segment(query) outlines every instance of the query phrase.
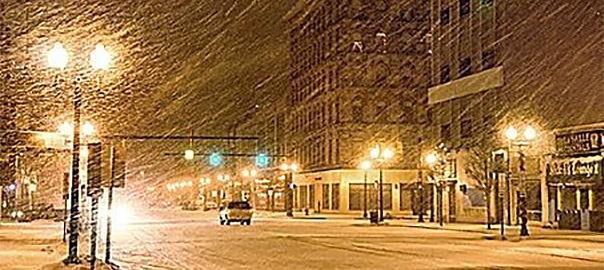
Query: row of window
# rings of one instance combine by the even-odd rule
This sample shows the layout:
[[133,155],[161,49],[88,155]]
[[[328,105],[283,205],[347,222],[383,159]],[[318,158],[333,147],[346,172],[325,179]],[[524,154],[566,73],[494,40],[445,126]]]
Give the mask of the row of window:
[[[471,57],[463,57],[459,59],[458,66],[459,67],[458,72],[458,79],[473,74],[471,62]],[[495,51],[492,49],[482,52],[482,60],[481,62],[482,70],[486,70],[496,66]],[[446,83],[451,81],[451,69],[449,65],[450,64],[446,64],[441,66],[440,75],[440,83]]]
[[307,132],[319,129],[324,126],[329,124],[340,123],[340,107],[338,102],[333,104],[325,103],[320,103],[316,106],[307,106],[306,109],[301,112],[294,113],[293,121],[292,126],[294,132]]
[[333,91],[340,85],[339,74],[338,70],[334,68],[330,69],[321,70],[317,73],[302,77],[303,78],[294,79],[292,83],[292,88],[291,103],[295,104],[299,103],[303,101],[307,98],[326,91]]
[[304,168],[314,167],[314,165],[331,165],[340,163],[340,140],[336,138],[337,139],[326,139],[322,137],[317,137],[315,138],[307,139],[303,145],[299,150],[297,159],[299,159]]
[[[462,18],[470,14],[471,12],[471,0],[459,0],[458,5],[459,3],[459,17]],[[450,14],[451,12],[450,7],[443,7],[445,8],[441,8],[440,15],[440,24],[443,25],[448,25],[450,22],[451,15]],[[478,8],[485,8],[493,6],[493,0],[480,0],[480,7]]]

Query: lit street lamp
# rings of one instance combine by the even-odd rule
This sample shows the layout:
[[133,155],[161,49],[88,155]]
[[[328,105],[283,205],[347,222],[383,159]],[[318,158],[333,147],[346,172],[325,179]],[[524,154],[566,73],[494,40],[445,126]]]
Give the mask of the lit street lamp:
[[378,144],[374,148],[370,150],[370,159],[375,160],[378,165],[379,171],[379,220],[380,222],[384,220],[384,209],[383,186],[383,167],[384,163],[394,157],[394,152],[388,148],[384,148]]
[[[434,174],[435,181],[435,185],[437,189],[437,205],[438,219],[440,226],[443,226],[443,196],[442,192],[443,187],[442,187],[444,175],[444,167],[446,164],[446,160],[438,153],[431,153],[426,156],[426,160],[427,164],[431,167]],[[431,221],[433,221],[433,214],[431,214]]]
[[[521,228],[520,232],[520,236],[529,236],[528,225],[527,227],[528,219],[526,186],[526,157],[524,153],[524,148],[529,146],[531,141],[532,141],[537,137],[537,133],[533,127],[528,126],[524,129],[522,138],[518,138],[518,131],[513,127],[511,126],[506,129],[505,134],[508,141],[508,175],[507,179],[508,189],[508,197],[510,193],[510,187],[509,187],[511,179],[510,154],[513,145],[518,147],[519,163],[519,196],[517,206],[519,214]],[[509,219],[509,208],[508,206],[508,221]],[[509,206],[509,199],[508,204]]]
[[[79,174],[80,142],[81,94],[80,84],[76,83],[74,88],[73,107],[74,112],[73,117],[72,133],[73,137],[72,152],[72,172],[70,222],[70,232],[68,250],[68,256],[64,261],[69,264],[78,264],[80,261],[78,257],[78,244],[79,208],[79,187],[80,183]],[[47,61],[48,67],[53,69],[62,70],[67,66],[69,59],[68,51],[57,41],[49,51],[47,57]],[[109,54],[100,43],[90,55],[90,65],[96,70],[109,68],[111,58]],[[89,129],[91,125],[86,127],[82,131],[82,135],[91,134],[93,130]],[[93,215],[93,225],[92,237],[96,237],[96,221]],[[98,199],[93,195],[93,207],[94,209]],[[67,125],[61,128],[62,133],[66,135]],[[92,249],[96,250],[94,241]],[[79,82],[79,77],[76,81]],[[95,263],[92,260],[91,264]]]
[[293,188],[292,184],[293,180],[293,173],[299,170],[297,163],[284,163],[280,165],[280,169],[285,172],[285,176],[284,187],[286,192],[285,201],[286,215],[293,218]]
[[371,162],[368,160],[364,160],[366,161],[362,161],[360,165],[361,168],[364,172],[364,182],[363,189],[364,187],[363,206],[363,217],[366,218],[367,218],[367,174],[369,169],[370,171],[371,167]]

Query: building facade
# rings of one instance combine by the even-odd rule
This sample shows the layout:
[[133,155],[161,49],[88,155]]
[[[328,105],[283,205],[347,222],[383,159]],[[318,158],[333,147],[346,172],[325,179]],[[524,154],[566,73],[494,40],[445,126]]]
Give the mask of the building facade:
[[[428,85],[428,44],[426,38],[429,22],[428,3],[424,1],[301,1],[289,16],[290,33],[291,85],[288,94],[287,132],[286,136],[289,160],[299,163],[301,169],[294,177],[294,208],[318,211],[347,212],[361,211],[359,204],[365,179],[363,171],[358,169],[361,161],[368,158],[370,149],[378,144],[393,150],[395,154],[393,159],[381,166],[384,170],[384,205],[388,212],[398,213],[403,209],[411,209],[413,191],[418,180],[418,126],[425,117],[426,90]],[[377,179],[377,164],[368,173],[368,181],[371,186],[370,194],[376,194],[373,185]],[[404,188],[405,199],[398,197]]]
[[[572,1],[548,1],[544,2],[480,0],[432,0],[430,6],[432,36],[431,83],[428,94],[429,122],[425,132],[432,144],[445,143],[449,148],[456,167],[456,210],[458,220],[482,222],[486,220],[485,205],[491,204],[490,218],[498,219],[496,210],[503,206],[507,221],[516,225],[518,200],[521,187],[525,191],[530,219],[546,223],[553,221],[545,195],[549,194],[545,184],[546,156],[557,155],[555,131],[562,128],[580,127],[604,121],[604,113],[600,104],[604,98],[601,88],[602,80],[602,65],[599,57],[603,32],[600,26],[602,3],[579,3]],[[499,171],[494,163],[488,166],[486,179],[474,179],[469,172],[477,149],[484,152],[505,152],[505,168]],[[505,139],[504,132],[511,125],[521,130],[531,125],[537,132],[537,138],[526,145],[515,145]],[[479,191],[486,181],[495,181],[493,191],[488,202]],[[503,201],[495,200],[499,195],[503,196]],[[596,202],[599,195],[594,192]]]

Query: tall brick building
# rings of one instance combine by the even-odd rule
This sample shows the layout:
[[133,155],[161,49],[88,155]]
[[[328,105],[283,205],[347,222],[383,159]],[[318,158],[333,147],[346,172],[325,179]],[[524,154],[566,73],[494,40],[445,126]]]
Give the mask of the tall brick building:
[[[585,209],[602,209],[601,174],[597,180],[582,180],[578,175],[568,178],[566,183],[550,183],[546,181],[546,160],[559,157],[554,138],[560,129],[566,134],[575,127],[582,132],[594,128],[597,135],[604,119],[604,112],[601,105],[604,100],[601,54],[603,33],[601,15],[603,4],[597,1],[580,2],[574,1],[537,1],[455,0],[430,0],[432,34],[431,85],[428,95],[430,124],[426,131],[432,143],[444,143],[451,148],[456,166],[457,189],[451,195],[467,203],[459,203],[450,210],[457,213],[458,220],[485,221],[486,217],[479,211],[486,203],[477,190],[479,184],[466,174],[470,158],[468,149],[477,148],[505,151],[510,158],[510,191],[505,193],[506,209],[514,224],[521,174],[519,170],[518,147],[509,148],[503,131],[511,125],[520,130],[530,125],[537,130],[538,137],[522,150],[527,154],[525,185],[527,193],[530,219],[552,222],[556,211],[566,209],[563,196],[570,205],[580,205],[567,198],[579,198],[584,188]],[[551,196],[563,198],[550,203]],[[601,160],[601,154],[596,154],[595,159]]]
[[[364,180],[362,171],[358,169],[359,163],[368,157],[370,149],[378,143],[395,150],[394,160],[386,164],[384,195],[386,211],[411,210],[412,185],[417,181],[417,129],[425,114],[421,113],[425,107],[429,73],[427,67],[428,45],[426,38],[429,22],[428,1],[299,1],[298,7],[293,10],[289,17],[290,32],[291,86],[288,92],[287,139],[290,159],[300,164],[301,172],[293,178],[296,185],[294,207],[341,212],[360,211],[360,188]],[[377,176],[377,169],[369,172],[371,187]]]

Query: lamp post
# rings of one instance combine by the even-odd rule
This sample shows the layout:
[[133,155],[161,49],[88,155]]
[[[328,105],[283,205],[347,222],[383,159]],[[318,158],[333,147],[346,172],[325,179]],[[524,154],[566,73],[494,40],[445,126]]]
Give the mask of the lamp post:
[[286,215],[289,217],[293,217],[293,185],[292,187],[293,179],[293,173],[299,170],[297,163],[284,163],[280,165],[280,170],[285,172],[285,176],[284,187],[286,193],[285,196],[285,201]]
[[426,156],[426,161],[431,167],[434,174],[435,181],[435,185],[437,189],[437,208],[439,225],[443,227],[443,200],[442,196],[443,196],[442,192],[443,187],[442,187],[444,175],[444,168],[446,165],[446,159],[442,157],[441,153],[432,153]]
[[[72,151],[72,172],[71,191],[70,228],[70,232],[68,250],[68,256],[64,261],[69,264],[78,264],[80,261],[78,257],[78,226],[80,213],[79,212],[79,187],[80,183],[79,174],[80,142],[81,98],[81,93],[80,84],[81,78],[78,76],[75,81],[73,100],[73,121],[72,132],[73,136]],[[69,55],[67,51],[60,42],[56,42],[48,53],[47,58],[48,67],[53,69],[62,70],[67,66],[69,59]],[[111,62],[111,58],[109,54],[102,44],[97,44],[95,48],[90,54],[89,63],[94,70],[104,70],[108,69]]]
[[510,126],[505,130],[505,136],[508,140],[508,186],[511,178],[511,166],[509,166],[510,155],[512,146],[518,146],[519,164],[519,196],[517,205],[521,228],[520,232],[520,236],[529,236],[528,225],[527,227],[528,219],[526,185],[526,157],[524,153],[524,148],[529,146],[531,141],[533,141],[537,136],[537,132],[530,126],[528,126],[524,129],[522,138],[518,138],[518,132],[514,127]]
[[379,220],[380,222],[384,220],[384,209],[383,186],[383,166],[385,162],[393,158],[394,154],[392,150],[388,148],[384,148],[378,144],[370,151],[370,156],[372,160],[375,160],[378,165],[379,169]]
[[[254,169],[243,169],[242,172],[242,177],[246,179],[248,183],[247,186],[250,188],[248,189],[249,193],[247,199],[248,201],[253,192],[255,196],[255,186],[254,188],[256,178],[257,176],[257,171]],[[254,195],[253,198],[252,196],[254,205],[256,201]]]
[[369,169],[370,171],[371,167],[371,162],[367,160],[363,161],[362,160],[360,167],[362,168],[364,172],[364,176],[363,193],[364,191],[363,200],[363,218],[367,218],[367,174]]

